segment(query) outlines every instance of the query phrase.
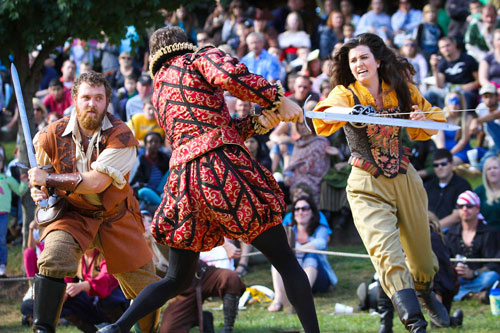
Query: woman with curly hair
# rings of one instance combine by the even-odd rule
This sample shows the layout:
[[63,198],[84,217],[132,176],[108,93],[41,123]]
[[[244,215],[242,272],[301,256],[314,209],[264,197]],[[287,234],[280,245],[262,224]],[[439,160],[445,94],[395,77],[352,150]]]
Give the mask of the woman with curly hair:
[[[404,148],[401,139],[402,127],[368,124],[354,124],[338,121],[314,119],[314,124],[318,135],[329,136],[343,126],[351,152],[349,162],[352,166],[346,189],[355,224],[379,276],[383,290],[391,298],[401,320],[410,332],[424,332],[427,324],[421,312],[417,296],[421,298],[428,309],[432,324],[442,327],[449,327],[449,317],[445,309],[432,292],[432,280],[438,269],[438,262],[431,249],[427,212],[427,196],[420,177],[409,161],[409,150]],[[374,107],[376,113],[398,118],[409,118],[414,121],[429,120],[446,121],[442,112],[424,113],[433,109],[421,95],[412,80],[415,71],[405,58],[396,56],[376,34],[366,33],[349,40],[334,54],[334,65],[331,72],[333,89],[327,98],[316,106],[315,111],[322,111],[333,106],[352,107],[357,104]],[[428,140],[437,131],[426,129],[406,128],[411,140]]]

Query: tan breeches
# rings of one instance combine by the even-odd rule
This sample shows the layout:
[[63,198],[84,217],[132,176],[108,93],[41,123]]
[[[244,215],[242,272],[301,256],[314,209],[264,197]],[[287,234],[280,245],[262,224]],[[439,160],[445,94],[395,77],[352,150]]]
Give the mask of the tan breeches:
[[349,203],[352,211],[355,224],[379,277],[382,288],[391,299],[395,292],[403,289],[414,288],[418,290],[429,288],[438,267],[438,261],[431,248],[430,233],[427,212],[427,196],[421,179],[411,164],[405,174],[400,174],[391,180],[381,175],[377,179],[361,168],[353,167],[346,188]]

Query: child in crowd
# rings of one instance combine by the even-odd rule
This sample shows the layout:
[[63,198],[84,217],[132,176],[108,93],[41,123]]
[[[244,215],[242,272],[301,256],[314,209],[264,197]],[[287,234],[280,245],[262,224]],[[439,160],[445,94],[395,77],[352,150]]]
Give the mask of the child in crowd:
[[438,9],[430,4],[426,4],[423,9],[423,18],[422,23],[420,23],[414,31],[414,36],[413,36],[416,41],[418,46],[427,60],[429,59],[431,54],[435,54],[438,53],[438,42],[440,38],[444,36],[444,33],[440,27],[437,23],[438,15]]

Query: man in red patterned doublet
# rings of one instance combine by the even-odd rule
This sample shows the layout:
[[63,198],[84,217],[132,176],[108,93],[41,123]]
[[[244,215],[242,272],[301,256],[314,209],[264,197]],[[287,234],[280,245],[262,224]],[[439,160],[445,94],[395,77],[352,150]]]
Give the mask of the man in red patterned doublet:
[[[158,29],[151,37],[150,44],[152,59],[150,68],[154,81],[154,91],[152,99],[158,122],[162,126],[173,149],[170,165],[170,174],[164,190],[164,198],[155,215],[151,231],[157,242],[170,246],[168,274],[164,279],[146,288],[117,322],[101,330],[105,332],[127,331],[142,313],[158,307],[188,287],[197,266],[200,251],[207,251],[223,243],[225,237],[244,240],[261,250],[282,275],[287,293],[306,332],[319,332],[311,291],[307,277],[299,265],[287,242],[284,230],[281,225],[282,215],[285,209],[283,195],[271,173],[252,158],[243,141],[256,133],[266,133],[281,121],[301,121],[302,112],[299,106],[283,96],[282,86],[272,84],[260,76],[248,72],[247,67],[217,48],[207,47],[198,50],[188,42],[183,30],[177,27]],[[239,119],[231,119],[224,99],[224,90],[238,98],[256,103],[265,108],[261,115],[253,115]]]

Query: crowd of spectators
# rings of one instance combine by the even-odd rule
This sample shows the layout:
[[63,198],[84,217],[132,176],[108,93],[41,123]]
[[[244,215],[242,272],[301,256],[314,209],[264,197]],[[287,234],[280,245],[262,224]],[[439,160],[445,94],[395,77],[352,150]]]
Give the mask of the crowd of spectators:
[[[425,184],[429,200],[429,210],[436,214],[452,255],[463,253],[474,257],[476,243],[469,239],[460,240],[465,223],[470,220],[464,212],[475,209],[480,216],[473,226],[479,236],[483,230],[500,230],[500,108],[499,104],[500,74],[500,8],[475,0],[466,2],[433,0],[423,2],[399,0],[397,9],[389,11],[384,0],[372,0],[368,8],[361,8],[350,0],[317,0],[317,7],[304,0],[287,0],[286,5],[273,9],[253,7],[242,0],[224,1],[216,0],[204,21],[196,20],[196,15],[183,5],[173,12],[163,11],[165,26],[179,26],[185,30],[191,42],[201,48],[215,46],[236,57],[252,71],[273,82],[282,81],[287,96],[306,109],[311,109],[331,91],[329,72],[332,67],[332,54],[346,41],[361,33],[369,32],[378,34],[392,49],[411,63],[415,69],[414,82],[432,105],[444,108],[448,121],[461,127],[456,131],[441,131],[429,142],[407,142],[413,152],[412,161]],[[160,203],[171,151],[161,127],[157,124],[150,98],[152,91],[152,81],[149,75],[147,36],[128,26],[127,37],[118,45],[111,44],[105,35],[102,42],[74,40],[59,48],[45,62],[40,87],[33,99],[33,112],[37,130],[73,111],[73,104],[70,91],[75,76],[90,70],[102,71],[110,81],[114,93],[108,110],[128,124],[140,143],[138,160],[129,177],[145,215],[152,215]],[[350,154],[343,133],[339,132],[327,138],[314,136],[302,124],[281,123],[268,135],[257,135],[246,142],[249,153],[273,173],[286,193],[306,188],[310,193],[308,199],[289,199],[297,247],[324,249],[331,232],[345,228],[351,211],[345,197],[346,179],[351,169],[347,161]],[[319,269],[317,256],[313,256],[316,261],[311,267],[304,266],[312,284],[319,278],[329,286],[338,282],[330,266]],[[226,95],[227,111],[235,118],[245,117],[252,112],[259,112],[258,107]],[[34,275],[36,255],[44,246],[34,241],[40,232],[31,226],[30,245],[25,254],[27,275]],[[4,109],[0,114],[2,138],[16,131],[17,111]],[[468,269],[456,268],[461,283],[481,277],[483,273],[497,270],[487,265]],[[482,183],[475,191],[479,200],[472,206],[456,202],[463,193],[473,193],[468,178],[479,179],[482,174]],[[13,96],[4,67],[0,80],[0,107],[6,107]],[[303,227],[295,217],[312,211],[316,228],[322,227],[320,247],[315,229]],[[0,222],[0,276],[5,275],[4,245],[7,232],[6,223]],[[0,154],[0,181],[7,178],[14,192],[23,193],[22,189],[14,188],[10,175],[4,176],[5,156]],[[11,208],[0,210],[0,220],[8,214],[18,217],[18,203],[14,200]],[[242,276],[248,272],[248,260],[242,258],[237,273]],[[280,310],[286,299],[279,299],[270,307],[270,311]],[[461,288],[456,300],[466,297],[471,292]],[[500,257],[497,249],[488,248],[487,256]],[[145,46],[134,49],[131,40],[138,40]],[[281,283],[273,272],[275,288]],[[498,279],[498,275],[489,274],[487,278]]]

